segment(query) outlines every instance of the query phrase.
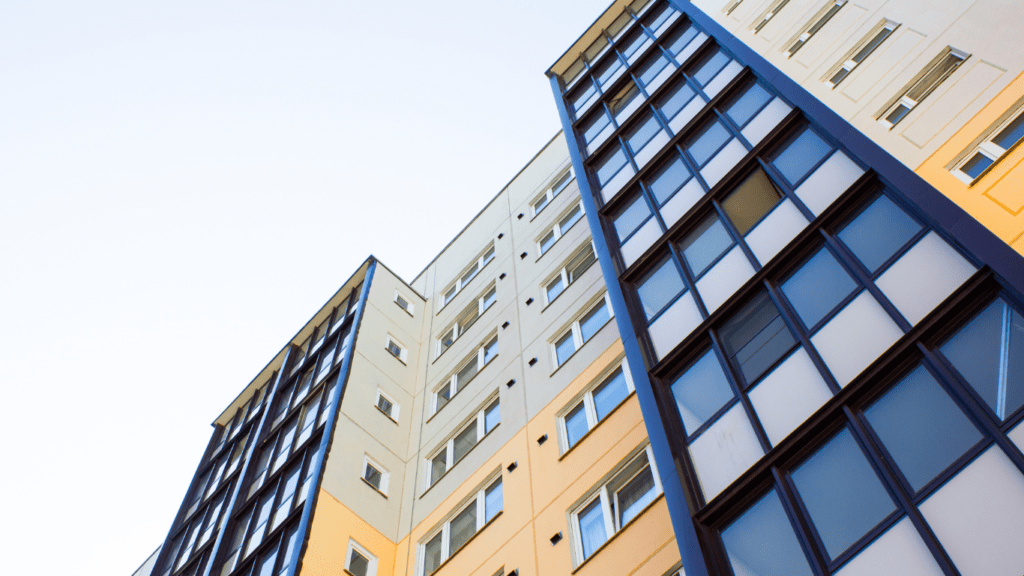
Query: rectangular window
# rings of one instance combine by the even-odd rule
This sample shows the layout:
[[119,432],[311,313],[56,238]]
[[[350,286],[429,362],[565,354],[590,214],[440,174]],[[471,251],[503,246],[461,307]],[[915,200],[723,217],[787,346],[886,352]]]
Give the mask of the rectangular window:
[[564,412],[559,421],[563,439],[562,450],[564,452],[573,446],[615,408],[625,400],[634,389],[633,384],[625,368],[625,364],[621,364],[607,377],[595,380],[594,385],[585,391],[582,397],[576,401]]
[[808,26],[790,43],[788,48],[785,52],[786,58],[791,58],[808,40],[824,27],[831,18],[846,4],[847,0],[831,0],[826,6],[814,16]]
[[482,269],[495,258],[495,249],[492,244],[484,252],[461,276],[461,277],[444,292],[441,304],[442,308],[452,301],[456,294],[460,292],[478,273]]
[[377,572],[378,559],[365,548],[353,540],[350,539],[345,563],[347,571],[354,576],[375,576]]
[[596,260],[595,252],[592,241],[587,241],[581,249],[577,250],[557,273],[544,284],[544,291],[546,299],[546,304],[550,304],[557,297],[571,284],[577,280]]
[[430,534],[426,541],[419,545],[419,553],[421,574],[428,576],[458,551],[502,509],[501,494],[501,485],[502,481],[500,477],[478,491],[470,501]]
[[892,34],[899,24],[891,21],[884,21],[878,28],[867,35],[857,44],[840,66],[829,75],[827,81],[834,89],[859,65]]
[[490,362],[498,353],[498,337],[494,334],[464,362],[461,367],[433,392],[434,406],[435,413],[441,409],[450,401],[452,397],[464,388],[472,378]]
[[375,405],[380,411],[393,420],[397,421],[399,412],[399,407],[397,403],[379,389],[378,390]]
[[790,351],[797,343],[767,292],[761,292],[723,325],[719,332],[721,337],[724,351],[732,363],[748,384],[752,384]]
[[614,534],[619,531],[644,510],[663,491],[655,469],[651,449],[648,445],[635,457],[621,466],[608,482],[600,486],[571,513],[573,537],[574,566],[577,566],[592,555]]
[[454,323],[443,332],[437,343],[437,357],[442,354],[478,320],[480,316],[496,302],[496,285],[492,283],[477,300],[469,305],[457,318]]
[[382,466],[373,460],[368,455],[364,455],[362,478],[365,482],[381,493],[387,495],[389,476],[388,471]]
[[967,154],[962,162],[954,168],[953,174],[966,184],[971,184],[1013,147],[1024,138],[1024,114],[1019,114],[1008,122],[1004,122],[1001,126],[990,130],[991,135],[978,144],[974,151]]
[[500,398],[494,398],[481,409],[453,436],[446,441],[426,459],[426,488],[430,487],[465,456],[477,443],[500,423]]
[[577,201],[567,212],[562,215],[560,219],[537,240],[538,251],[541,256],[545,253],[577,222],[581,219],[584,214],[582,201]]
[[401,308],[411,315],[415,314],[414,313],[414,306],[411,300],[405,297],[396,290],[394,297],[394,302]]
[[590,308],[579,318],[573,322],[567,330],[556,338],[552,344],[552,350],[556,366],[560,366],[581,347],[595,335],[599,329],[605,325],[612,317],[610,302],[606,293],[597,303]]
[[751,28],[755,34],[761,31],[778,12],[787,5],[789,0],[775,0],[757,19]]
[[[567,187],[574,177],[572,169],[571,168],[555,179],[552,185],[532,202],[533,216],[538,214],[563,190]],[[599,119],[604,118],[604,124],[601,124],[596,133],[601,131],[607,123],[607,114],[602,113],[594,117]]]
[[388,333],[386,343],[386,348],[389,353],[404,363],[407,362],[407,356],[408,352],[407,348],[400,343],[392,336]]
[[968,54],[948,47],[944,52],[931,62],[927,68],[916,76],[899,94],[876,118],[885,126],[891,128],[901,121],[943,81],[955,71],[967,58]]

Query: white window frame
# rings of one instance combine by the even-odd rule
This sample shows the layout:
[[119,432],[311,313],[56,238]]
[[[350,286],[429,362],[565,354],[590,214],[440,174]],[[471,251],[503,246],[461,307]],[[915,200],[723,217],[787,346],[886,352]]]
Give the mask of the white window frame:
[[[444,330],[436,340],[436,351],[435,360],[450,348],[464,333],[466,329],[476,323],[490,307],[494,305],[497,300],[496,287],[496,281],[490,284],[477,299],[475,304],[477,308],[477,315],[474,319],[468,326],[464,327],[459,324],[459,320],[463,318],[472,308],[473,304],[469,305],[457,316],[455,321]],[[444,339],[449,333],[453,333],[452,344],[444,348]],[[493,289],[495,293],[495,298],[488,304],[487,297]]]
[[[406,312],[411,316],[414,316],[415,306],[411,299],[410,299],[403,294],[396,290],[394,296],[394,303]],[[406,306],[402,306],[401,302],[406,302]]]
[[378,560],[376,556],[369,552],[366,548],[350,538],[345,558],[344,570],[349,573],[349,568],[353,551],[355,551],[368,560],[367,576],[376,576],[378,564]]
[[[592,239],[590,239],[570,254],[570,256],[558,271],[553,275],[548,277],[541,285],[541,291],[544,297],[545,302],[545,306],[549,305],[568,289],[575,282],[575,278],[570,278],[569,275],[568,265],[572,262],[585,251],[588,245],[595,257],[593,261],[577,274],[577,277],[588,269],[597,262],[596,249]],[[549,287],[559,279],[561,279],[563,286],[562,291],[557,294],[554,298],[549,298]]]
[[[472,426],[476,426],[477,434],[477,439],[473,447],[479,444],[489,432],[486,428],[485,418],[488,410],[497,403],[500,411],[500,397],[495,393],[489,397],[478,411],[467,421],[460,425],[452,435],[439,446],[432,450],[425,459],[424,491],[435,485],[431,481],[431,477],[434,459],[443,452],[445,452],[445,472],[438,477],[438,481],[445,475],[462,460],[454,460],[454,445],[455,439]],[[473,451],[471,447],[463,457]]]
[[[560,192],[564,190],[576,178],[573,170],[570,166],[567,170],[561,171],[548,187],[531,202],[531,219],[534,218],[546,208]],[[537,204],[541,204],[539,208]]]
[[847,2],[847,0],[830,0],[818,14],[816,14],[814,20],[808,23],[799,35],[788,43],[788,48],[784,50],[784,57],[791,58],[798,51],[838,13]]
[[[617,495],[619,490],[644,471],[643,467],[626,477],[625,472],[632,464],[645,455],[654,481],[654,500],[664,492],[653,456],[652,448],[648,443],[645,447],[623,462],[590,494],[570,511],[570,528],[572,540],[573,567],[577,567],[587,559],[583,556],[582,537],[578,514],[596,500],[600,499],[607,538],[605,543],[612,539],[615,534],[625,527],[618,525]],[[626,526],[641,516],[639,514],[627,522]]]
[[[847,78],[854,69],[868,59],[872,53],[880,47],[892,34],[900,24],[894,21],[886,20],[882,26],[867,35],[848,53],[850,57],[840,66],[828,73],[824,81],[834,89]],[[867,53],[858,61],[854,59],[862,50],[873,42],[878,36],[884,32],[888,32],[885,36],[872,50]],[[836,82],[832,81],[841,70],[846,70],[846,74]]]
[[[385,350],[391,355],[406,365],[408,356],[408,348],[406,347],[389,333],[387,336],[385,344]],[[399,353],[397,354],[392,350],[391,345],[394,344],[399,349]]]
[[[989,169],[1005,155],[1010,151],[1000,146],[993,141],[997,136],[1011,124],[1024,116],[1024,111],[1018,111],[990,131],[989,135],[965,156],[951,171],[953,175],[967,185],[971,185],[987,173]],[[982,171],[976,179],[962,171],[963,167],[979,153],[991,160],[991,164]],[[1023,139],[1011,145],[1011,149],[1024,140]]]
[[593,396],[593,392],[612,377],[616,371],[621,370],[626,381],[627,393],[619,405],[625,402],[636,389],[626,363],[623,359],[618,363],[613,365],[610,370],[605,371],[591,382],[581,395],[577,396],[564,408],[558,414],[558,421],[560,436],[560,447],[563,454],[573,447],[569,445],[566,421],[566,416],[577,408],[580,404],[584,404],[584,410],[588,427],[588,434],[602,421],[597,418],[596,407]]
[[750,28],[751,31],[756,35],[788,4],[789,0],[775,0],[771,6],[762,13]]
[[450,527],[451,521],[472,506],[476,506],[476,529],[470,540],[486,526],[486,491],[503,481],[500,470],[496,476],[488,478],[475,492],[469,500],[456,507],[454,511],[447,516],[440,526],[428,532],[426,536],[419,541],[418,545],[417,564],[416,568],[418,576],[430,576],[426,571],[425,563],[426,557],[426,544],[440,533],[442,535],[441,542],[441,555],[439,567],[445,564],[453,555],[461,550],[457,550],[453,553],[450,549],[451,541]]
[[[916,81],[908,85],[901,91],[900,96],[879,115],[877,120],[884,128],[891,129],[903,120],[940,85],[950,76],[956,72],[970,55],[962,51],[949,47],[946,52],[927,67]],[[933,84],[927,88],[917,101],[906,95],[923,83],[932,72],[944,63],[949,56],[960,61],[941,77],[935,80]],[[894,122],[890,122],[887,118],[900,106],[907,107],[907,112]]]
[[553,365],[557,368],[562,365],[558,363],[557,348],[557,342],[561,340],[567,333],[571,332],[574,341],[575,347],[574,351],[566,358],[566,362],[576,354],[589,340],[583,340],[580,324],[581,319],[601,305],[601,301],[607,307],[609,315],[608,320],[597,330],[599,331],[610,322],[614,319],[614,311],[611,305],[610,298],[606,292],[598,299],[583,309],[585,310],[575,318],[568,328],[560,330],[557,334],[550,342],[550,349],[553,361]]
[[744,0],[730,0],[722,10],[726,15],[730,15]]
[[[476,352],[460,363],[450,376],[433,390],[431,397],[431,416],[439,411],[437,401],[439,396],[445,389],[449,390],[448,404],[461,390],[457,384],[457,379],[460,372],[470,363],[467,359],[472,358],[477,364],[477,369],[475,374],[468,380],[471,381],[501,352],[495,354],[490,360],[486,360],[485,353],[488,347],[493,342],[498,345],[497,331],[490,333],[483,341],[480,346],[476,348]],[[467,385],[468,381],[463,386]]]
[[445,290],[440,293],[441,305],[441,309],[447,306],[472,280],[478,276],[485,266],[495,259],[496,253],[493,241],[488,246],[474,262],[465,268],[456,280],[448,285]]
[[[382,494],[386,496],[388,491],[389,478],[390,474],[388,470],[378,462],[372,458],[368,454],[364,454],[363,463],[360,472],[362,481]],[[372,467],[380,474],[381,478],[379,487],[375,487],[366,479],[365,474],[368,467]]]
[[[375,400],[374,405],[378,410],[392,420],[397,422],[399,414],[400,408],[399,404],[390,396],[378,388]],[[384,411],[380,406],[380,399],[383,398],[391,404],[391,414]]]
[[[550,228],[546,228],[541,236],[537,238],[535,242],[538,252],[538,260],[557,243],[557,241],[576,225],[580,221],[585,217],[585,210],[581,198],[559,216]],[[579,212],[578,218],[570,223],[563,229],[563,224],[577,208]],[[543,240],[550,235],[554,236],[547,248],[544,249]]]

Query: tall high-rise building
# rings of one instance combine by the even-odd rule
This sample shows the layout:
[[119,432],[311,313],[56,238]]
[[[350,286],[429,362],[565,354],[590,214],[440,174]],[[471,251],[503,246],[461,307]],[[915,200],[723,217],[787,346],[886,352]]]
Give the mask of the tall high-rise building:
[[166,539],[135,576],[573,576],[977,574],[1019,576],[1024,568],[1024,363],[1024,197],[1021,140],[1024,135],[1024,61],[1013,24],[1024,19],[1024,4],[994,0],[849,2],[845,0],[617,0],[547,71],[564,131],[551,140],[418,276],[407,283],[371,256],[223,411]]

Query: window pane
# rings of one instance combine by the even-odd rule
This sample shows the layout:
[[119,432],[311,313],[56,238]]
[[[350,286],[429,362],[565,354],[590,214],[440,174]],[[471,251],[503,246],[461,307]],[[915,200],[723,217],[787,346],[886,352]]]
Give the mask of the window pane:
[[426,543],[424,552],[425,558],[424,562],[425,566],[425,573],[430,574],[440,566],[442,553],[442,534],[439,533]]
[[575,351],[575,344],[572,333],[571,331],[566,333],[563,337],[556,342],[556,357],[559,365],[563,364]]
[[747,383],[752,383],[764,373],[793,347],[795,340],[783,321],[775,305],[766,293],[762,292],[734,316],[721,328],[720,333],[726,353],[741,372]]
[[726,54],[719,49],[705,57],[696,67],[692,75],[693,79],[701,86],[706,86],[729,61],[730,59]]
[[579,221],[582,215],[582,211],[579,205],[578,205],[559,222],[559,229],[561,234],[563,234],[574,224]]
[[939,83],[963,61],[960,57],[954,54],[948,54],[906,93],[906,97],[918,102],[923,98]]
[[567,443],[570,447],[576,444],[589,430],[584,403],[582,401],[564,417],[567,435]]
[[571,97],[573,109],[578,112],[595,94],[596,90],[592,82],[588,80],[583,82]]
[[608,539],[599,497],[579,512],[578,517],[584,558],[588,557]]
[[[602,110],[589,118],[584,125],[582,130],[585,142],[590,143],[610,124],[610,120],[606,112]],[[546,195],[545,197],[545,205],[546,203]]]
[[646,466],[638,475],[631,480],[616,493],[618,518],[618,526],[621,528],[643,510],[655,498],[655,483],[650,466]]
[[673,55],[678,55],[690,42],[698,33],[696,29],[691,26],[687,26],[676,31],[665,41],[665,45]]
[[491,288],[485,295],[483,298],[483,307],[485,310],[491,306],[496,300],[496,288]]
[[895,505],[871,466],[848,430],[843,430],[795,470],[792,474],[792,478],[829,556],[834,559],[895,510]]
[[568,279],[570,283],[576,281],[583,272],[597,259],[593,249],[592,245],[588,244],[585,249],[573,258],[566,267]]
[[942,346],[941,350],[969,384],[995,413],[1000,420],[1004,420],[1024,404],[1024,320],[1019,313],[1002,300],[998,298]]
[[452,519],[450,525],[450,554],[453,554],[461,548],[476,532],[476,503],[474,500],[467,508]]
[[651,319],[662,310],[681,293],[686,289],[679,272],[671,258],[668,258],[656,269],[650,273],[642,280],[637,288],[637,292],[647,319]]
[[739,127],[743,127],[772,97],[761,85],[754,83],[748,88],[738,97],[733,100],[726,108],[726,113]]
[[662,97],[657,105],[667,119],[671,119],[676,116],[683,107],[690,102],[697,92],[684,82],[680,81],[673,87],[667,95]]
[[446,471],[447,448],[433,458],[431,462],[431,485],[433,485]]
[[786,180],[793,184],[797,183],[822,159],[831,151],[831,147],[825,142],[809,127],[805,127],[795,138],[791,139],[781,151],[776,154],[772,162]]
[[781,195],[762,168],[758,168],[722,201],[722,207],[740,234],[745,234],[781,201]]
[[629,84],[620,90],[609,102],[612,113],[616,115],[616,119],[620,121],[624,119],[618,117],[619,112],[627,108],[640,94],[639,90],[633,82],[629,82]]
[[382,477],[380,472],[370,464],[367,464],[364,475],[364,479],[369,483],[375,488],[380,489],[380,485]]
[[491,361],[498,353],[498,342],[496,337],[489,342],[485,345],[484,354],[484,362],[485,364]]
[[555,235],[554,231],[550,231],[539,241],[539,246],[541,254],[545,253],[555,242]]
[[616,407],[625,399],[629,392],[624,372],[619,368],[615,374],[593,391],[593,397],[598,421],[603,419]]
[[436,410],[440,410],[442,408],[447,404],[450,399],[450,384],[446,384],[445,387],[440,390],[436,393]]
[[870,423],[914,490],[919,490],[981,439],[979,432],[924,367],[918,367],[864,412]]
[[477,433],[477,425],[475,420],[470,423],[468,427],[454,438],[453,462],[458,462],[474,447],[478,440]]
[[673,160],[662,165],[650,180],[648,184],[659,205],[663,204],[667,200],[690,178],[690,174],[680,157],[676,156]]
[[382,396],[379,396],[377,406],[386,414],[390,416],[393,406],[391,402]]
[[465,366],[458,373],[456,380],[456,392],[460,391],[477,372],[478,370],[477,361],[475,357]]
[[368,560],[355,550],[352,551],[348,569],[354,576],[366,576],[367,574],[369,564]]
[[993,160],[979,152],[977,153],[960,168],[960,171],[974,179],[979,177],[987,168],[993,164]]
[[621,242],[627,238],[650,216],[651,212],[649,207],[641,195],[637,195],[635,199],[631,202],[615,217],[614,226]]
[[564,285],[560,274],[555,280],[548,284],[547,289],[547,301],[550,302],[554,300],[564,289]]
[[776,493],[773,489],[746,511],[721,533],[734,573],[746,576],[813,576],[804,554]]
[[721,122],[716,120],[707,125],[693,138],[687,143],[687,149],[694,161],[698,166],[702,166],[730,139],[731,135]]
[[827,249],[822,248],[806,262],[782,284],[782,290],[808,328],[814,327],[845,298],[851,294],[858,287],[854,281]]
[[605,86],[622,67],[621,61],[613,53],[597,66],[594,71],[594,76],[602,86],[603,90]]
[[922,227],[885,196],[881,196],[857,216],[838,233],[839,238],[857,257],[869,272],[873,273],[911,239]]
[[644,147],[661,129],[661,127],[653,115],[649,115],[646,119],[641,120],[631,128],[627,135],[627,141],[631,150],[635,153]]
[[270,576],[273,574],[273,570],[276,560],[277,552],[276,548],[267,553],[262,559],[258,569],[254,571],[253,576]]
[[668,65],[668,61],[663,55],[658,54],[655,58],[651,59],[642,66],[639,71],[639,79],[642,84],[646,86]]
[[627,162],[626,157],[621,147],[616,147],[606,154],[597,164],[597,177],[600,184],[604,186]]
[[692,273],[696,277],[703,273],[714,262],[733,245],[733,240],[722,223],[718,219],[717,215],[712,215],[701,223],[697,228],[686,237],[680,245],[687,263]]
[[647,37],[639,28],[635,28],[628,36],[626,41],[623,44],[621,49],[624,56],[628,58],[634,54],[643,44]]
[[687,433],[691,434],[707,421],[733,397],[733,392],[713,351],[709,350],[670,386]]
[[610,319],[610,315],[606,303],[602,300],[598,307],[587,313],[583,318],[580,323],[581,332],[583,341],[586,342]]
[[485,523],[494,518],[497,513],[503,510],[503,491],[500,479],[497,483],[488,488],[485,494]]
[[501,418],[500,411],[500,404],[498,400],[496,400],[486,409],[485,416],[485,433],[489,432],[499,423]]
[[1010,148],[1024,137],[1024,115],[1020,115],[991,140],[1006,151]]

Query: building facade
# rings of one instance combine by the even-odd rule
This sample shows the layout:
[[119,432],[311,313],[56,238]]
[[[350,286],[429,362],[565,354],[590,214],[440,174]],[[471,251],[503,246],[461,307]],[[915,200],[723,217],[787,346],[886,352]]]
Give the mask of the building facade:
[[1019,3],[985,0],[948,2],[809,0],[617,0],[547,71],[563,128],[417,277],[407,283],[371,256],[214,421],[214,433],[164,542],[135,576],[720,575],[1021,575],[1024,569],[1024,260],[1020,146],[1024,130],[1024,57],[1011,25],[1024,15]]
[[686,575],[918,574],[1007,575],[1024,574],[1024,377],[1024,267],[1019,253],[1022,189],[1016,184],[1021,120],[1018,81],[1023,62],[1011,23],[1022,20],[1021,3],[975,2],[740,0],[695,2],[638,0],[614,3],[548,71],[651,446]]

